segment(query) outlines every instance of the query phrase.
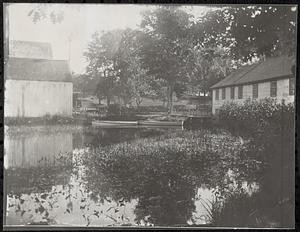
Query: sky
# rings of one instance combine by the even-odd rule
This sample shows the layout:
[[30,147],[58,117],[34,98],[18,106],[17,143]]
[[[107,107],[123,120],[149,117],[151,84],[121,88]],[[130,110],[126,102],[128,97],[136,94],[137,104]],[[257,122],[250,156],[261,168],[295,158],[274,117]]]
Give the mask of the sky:
[[[77,74],[84,73],[87,64],[83,54],[87,47],[93,33],[97,31],[106,31],[116,29],[137,28],[141,20],[141,12],[148,9],[156,7],[152,5],[106,4],[86,4],[82,5],[76,4],[43,4],[21,3],[14,3],[9,5],[9,40],[16,40],[46,42],[51,43],[53,52],[54,59],[61,59],[66,60],[70,58],[70,65],[71,71]],[[34,23],[28,14],[33,8],[47,5],[47,10],[63,10],[64,14],[63,22],[54,24],[46,19]],[[209,10],[209,7],[196,5],[198,6],[185,6],[185,9],[191,13],[197,18]]]

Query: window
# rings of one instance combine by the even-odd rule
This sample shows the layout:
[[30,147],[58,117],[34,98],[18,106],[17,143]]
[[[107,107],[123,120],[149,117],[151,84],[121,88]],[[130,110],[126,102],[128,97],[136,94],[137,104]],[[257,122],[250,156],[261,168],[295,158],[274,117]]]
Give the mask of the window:
[[243,97],[243,86],[238,86],[238,99],[242,99]]
[[256,99],[254,98],[258,98],[258,84],[253,84],[252,89],[253,87],[252,95],[253,93],[253,98]]
[[277,81],[271,81],[270,88],[270,96],[272,97],[276,97],[277,95]]
[[226,93],[226,89],[224,87],[222,90],[222,98],[224,101]]
[[215,92],[215,96],[216,100],[219,100],[219,89],[216,89]]
[[234,90],[235,92],[235,87],[231,87],[231,92],[230,96],[231,94],[231,99],[234,99],[235,98],[235,94]]
[[294,78],[290,78],[289,81],[289,95],[294,95],[295,85],[295,79]]

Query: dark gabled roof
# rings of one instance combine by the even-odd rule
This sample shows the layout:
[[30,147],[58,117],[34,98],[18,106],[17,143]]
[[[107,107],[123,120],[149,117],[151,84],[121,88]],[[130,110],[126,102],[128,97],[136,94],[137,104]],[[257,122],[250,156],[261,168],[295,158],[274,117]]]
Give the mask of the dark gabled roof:
[[24,58],[45,59],[52,59],[52,50],[51,45],[52,44],[43,42],[25,41],[24,41],[13,40],[9,41],[9,56],[12,57]]
[[291,56],[278,56],[280,57],[275,57],[264,60],[266,61],[261,61],[255,64],[242,66],[227,77],[211,87],[212,88],[217,88],[245,84],[266,81],[272,79],[282,78],[293,75],[292,72],[292,67],[295,63],[295,57]]
[[18,58],[10,58],[5,66],[5,79],[21,80],[44,81],[68,82],[72,82],[72,79],[69,67],[68,61],[64,60],[52,60],[40,59]]

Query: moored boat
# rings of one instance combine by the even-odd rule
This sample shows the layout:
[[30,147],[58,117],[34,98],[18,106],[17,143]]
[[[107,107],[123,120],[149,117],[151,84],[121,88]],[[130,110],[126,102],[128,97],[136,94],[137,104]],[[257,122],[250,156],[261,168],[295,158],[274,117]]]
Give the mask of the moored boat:
[[181,126],[182,124],[182,122],[178,121],[139,121],[138,125],[145,126]]
[[166,121],[110,121],[94,120],[96,121],[92,121],[92,125],[96,126],[105,127],[113,127],[117,128],[122,127],[132,127],[145,126],[149,127],[153,126],[157,127],[164,126],[182,126],[182,122]]
[[92,125],[96,126],[107,127],[122,127],[133,126],[137,126],[138,124],[138,122],[136,121],[110,121],[94,120],[96,121],[92,121]]

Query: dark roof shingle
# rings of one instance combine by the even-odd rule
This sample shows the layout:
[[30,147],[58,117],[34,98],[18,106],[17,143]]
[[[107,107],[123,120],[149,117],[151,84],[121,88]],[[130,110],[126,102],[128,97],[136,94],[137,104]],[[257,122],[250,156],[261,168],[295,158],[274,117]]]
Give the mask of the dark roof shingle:
[[72,79],[69,67],[68,61],[64,60],[50,60],[40,59],[18,58],[10,58],[5,66],[5,78],[8,79],[21,80],[44,81],[68,82],[72,82]]
[[227,77],[211,87],[212,89],[215,88],[251,83],[267,81],[267,80],[286,77],[292,75],[292,67],[295,63],[295,57],[291,56],[278,56],[280,57],[275,57],[264,60],[266,61],[261,61],[255,64],[243,66],[238,69],[232,73]]

